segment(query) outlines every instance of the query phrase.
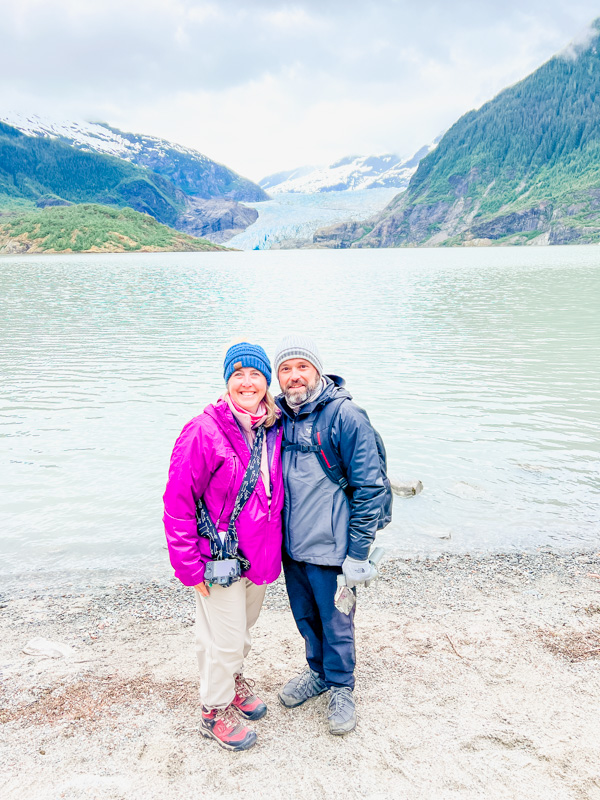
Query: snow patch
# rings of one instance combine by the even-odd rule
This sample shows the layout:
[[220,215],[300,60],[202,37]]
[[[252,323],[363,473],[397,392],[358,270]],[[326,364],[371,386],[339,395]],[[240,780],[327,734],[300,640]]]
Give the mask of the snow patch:
[[0,113],[0,121],[12,126],[28,136],[49,137],[57,138],[79,149],[117,157],[133,162],[140,153],[155,154],[160,158],[166,156],[169,151],[185,154],[200,163],[209,163],[210,159],[192,148],[186,147],[155,137],[125,133],[99,122],[94,123],[82,121],[61,121],[33,114],[25,114],[16,112]]

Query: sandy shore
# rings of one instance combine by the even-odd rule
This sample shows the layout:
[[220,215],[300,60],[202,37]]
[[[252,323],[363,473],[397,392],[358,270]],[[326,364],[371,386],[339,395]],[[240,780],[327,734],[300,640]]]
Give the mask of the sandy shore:
[[[102,588],[31,594],[26,588],[1,599],[0,663],[2,668],[0,795],[4,800],[182,798],[378,798],[429,799],[461,798],[600,799],[600,553],[540,553],[532,555],[446,556],[431,560],[396,560],[384,562],[377,586],[359,593],[357,695],[359,725],[354,734],[334,738],[327,732],[325,695],[291,712],[278,705],[276,689],[304,666],[303,643],[296,631],[281,583],[270,587],[246,670],[270,708],[266,719],[254,724],[260,738],[252,751],[232,755],[200,736],[193,637],[193,595],[174,580],[148,584],[114,583]],[[24,645],[38,636],[72,646],[73,652],[64,658],[43,658],[23,654]]]

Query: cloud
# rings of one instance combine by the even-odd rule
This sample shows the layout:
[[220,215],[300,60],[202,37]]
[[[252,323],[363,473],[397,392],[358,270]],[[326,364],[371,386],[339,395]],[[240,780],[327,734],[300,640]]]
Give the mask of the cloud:
[[465,112],[525,75],[565,45],[565,39],[595,15],[594,2],[574,0],[567,6],[558,0],[531,0],[525,12],[518,0],[507,0],[502,5],[463,1],[423,0],[419,3],[399,0],[298,0],[294,1],[184,0],[3,0],[0,34],[0,96],[6,108],[105,120],[126,128],[164,136],[188,144],[256,179],[267,173],[308,163],[326,163],[349,153],[390,151],[408,155]]
[[559,52],[558,56],[566,60],[575,61],[581,53],[585,52],[595,40],[597,40],[600,34],[598,23],[594,21],[580,30],[564,49]]

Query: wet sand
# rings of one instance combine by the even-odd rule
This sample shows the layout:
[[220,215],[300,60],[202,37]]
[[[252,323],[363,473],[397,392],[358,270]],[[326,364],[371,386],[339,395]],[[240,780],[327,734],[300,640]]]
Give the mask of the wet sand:
[[[304,666],[303,647],[280,582],[269,588],[245,671],[270,707],[266,718],[254,724],[259,743],[245,754],[228,753],[200,736],[193,630],[194,594],[173,579],[149,583],[109,580],[104,587],[36,591],[25,587],[0,597],[2,696],[0,704],[0,795],[4,800],[177,798],[395,798],[427,800],[454,798],[600,799],[600,554],[595,552],[543,553],[529,555],[447,556],[426,560],[393,559],[382,564],[382,577],[373,588],[359,590],[357,625],[357,731],[343,737],[332,737],[327,731],[325,695],[291,711],[277,704],[277,688]],[[46,658],[23,654],[24,645],[39,636],[74,648],[65,658]]]

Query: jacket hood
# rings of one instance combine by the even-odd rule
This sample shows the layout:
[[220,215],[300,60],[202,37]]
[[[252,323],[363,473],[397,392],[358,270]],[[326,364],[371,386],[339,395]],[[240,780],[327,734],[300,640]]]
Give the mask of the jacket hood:
[[277,405],[285,415],[292,419],[307,416],[315,410],[320,408],[334,398],[341,397],[352,399],[352,396],[345,387],[345,381],[342,377],[332,374],[322,375],[327,383],[321,394],[313,401],[301,406],[297,414],[292,411],[288,405],[284,393],[279,394],[275,399]]

